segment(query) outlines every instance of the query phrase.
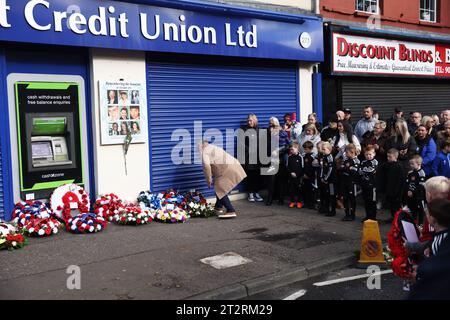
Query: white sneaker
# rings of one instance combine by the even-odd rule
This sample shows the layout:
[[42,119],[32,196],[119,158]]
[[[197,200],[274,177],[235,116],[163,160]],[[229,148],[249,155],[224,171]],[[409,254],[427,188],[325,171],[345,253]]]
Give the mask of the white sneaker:
[[249,193],[248,200],[248,201],[253,202],[255,202],[254,194],[253,193]]
[[254,196],[257,202],[260,202],[264,201],[263,198],[258,194],[260,193],[255,193]]
[[230,212],[228,213],[222,214],[217,217],[221,219],[226,219],[238,217],[237,216],[235,212]]
[[377,202],[377,206],[376,204],[377,208],[377,210],[381,210],[383,207],[381,202]]

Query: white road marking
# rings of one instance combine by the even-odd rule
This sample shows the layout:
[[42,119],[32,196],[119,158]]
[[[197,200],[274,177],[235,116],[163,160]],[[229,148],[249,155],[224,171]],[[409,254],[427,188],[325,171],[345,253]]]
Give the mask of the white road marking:
[[312,285],[317,286],[324,286],[338,283],[355,280],[358,279],[367,278],[371,276],[375,276],[379,275],[388,274],[394,272],[391,270],[385,270],[385,271],[373,273],[369,273],[361,275],[350,277],[343,278],[326,281],[322,282],[315,283]]
[[298,291],[283,299],[284,300],[295,300],[305,295],[307,291],[302,289],[303,290]]

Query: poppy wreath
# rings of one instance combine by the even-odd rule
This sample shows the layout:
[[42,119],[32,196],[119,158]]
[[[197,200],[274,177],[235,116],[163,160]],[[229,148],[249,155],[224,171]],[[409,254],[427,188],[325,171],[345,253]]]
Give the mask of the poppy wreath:
[[94,206],[94,211],[97,215],[102,216],[105,220],[112,221],[114,220],[114,216],[120,212],[118,211],[124,207],[122,200],[120,200],[118,196],[112,193],[111,194],[107,194],[100,197],[95,201]]
[[81,213],[89,212],[90,203],[88,194],[83,188],[75,184],[65,184],[55,189],[53,193],[50,198],[50,207],[58,218],[62,220],[67,221],[71,216],[71,209],[77,209]]
[[184,210],[186,205],[186,200],[184,196],[180,193],[173,189],[169,189],[163,194],[163,198],[161,200],[161,207],[163,208],[169,205],[170,208],[172,205],[179,208]]
[[0,221],[0,250],[6,250],[11,251],[15,249],[19,249],[24,247],[27,243],[27,239],[18,231],[14,225],[3,222]]
[[408,220],[412,221],[409,212],[405,209],[400,209],[395,215],[392,224],[391,228],[387,235],[388,241],[388,247],[393,258],[391,265],[394,274],[402,278],[406,279],[410,279],[412,275],[411,274],[413,267],[414,259],[408,259],[410,258],[407,251],[405,247],[404,236],[402,230],[400,226],[402,220]]
[[193,218],[196,217],[202,217],[206,218],[208,217],[215,216],[216,214],[213,207],[210,205],[202,194],[196,190],[195,192],[188,192],[184,194],[185,202],[186,200],[185,210],[188,215]]
[[180,208],[176,207],[172,210],[167,207],[165,207],[165,208],[157,210],[155,218],[156,221],[168,223],[182,223],[186,222],[189,218],[185,210],[184,210]]
[[35,236],[42,237],[57,234],[62,226],[52,211],[48,208],[46,204],[40,201],[27,201],[25,202],[20,202],[15,205],[12,215],[14,222],[23,233],[30,236]]
[[81,213],[76,216],[69,218],[66,223],[67,230],[77,234],[90,233],[95,233],[100,231],[104,229],[106,225],[106,221],[103,217],[93,213]]
[[135,225],[135,226],[139,225],[148,224],[154,220],[154,215],[150,210],[136,206],[128,205],[128,206],[120,208],[116,214],[114,215],[113,220],[117,223],[121,225]]

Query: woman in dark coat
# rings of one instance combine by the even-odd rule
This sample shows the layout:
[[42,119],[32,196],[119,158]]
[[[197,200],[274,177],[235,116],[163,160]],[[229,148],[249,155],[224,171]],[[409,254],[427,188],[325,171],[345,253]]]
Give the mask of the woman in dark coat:
[[247,124],[240,133],[238,137],[238,142],[244,149],[245,157],[243,165],[245,171],[247,175],[247,177],[245,181],[248,193],[248,200],[252,202],[256,201],[261,202],[263,199],[258,192],[260,188],[261,181],[260,172],[261,167],[259,157],[259,133],[258,120],[255,114],[250,114],[247,118]]
[[362,151],[369,145],[373,145],[375,149],[376,153],[376,158],[379,164],[380,165],[387,161],[386,154],[387,151],[385,147],[386,142],[389,138],[389,134],[386,130],[387,126],[387,123],[383,121],[379,121],[375,123],[374,130],[366,132],[363,136],[363,140],[361,143]]
[[385,150],[388,150],[392,148],[399,150],[399,155],[398,160],[402,166],[405,172],[407,172],[410,170],[409,163],[409,158],[414,155],[418,153],[417,145],[414,137],[409,134],[408,127],[406,121],[401,119],[397,120],[392,130],[392,136],[386,141],[385,146]]

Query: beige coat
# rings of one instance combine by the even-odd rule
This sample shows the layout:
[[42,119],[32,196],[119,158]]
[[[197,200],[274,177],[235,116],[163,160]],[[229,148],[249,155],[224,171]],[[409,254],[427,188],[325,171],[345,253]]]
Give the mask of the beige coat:
[[223,198],[241,182],[246,176],[245,172],[238,160],[219,147],[209,144],[203,149],[202,156],[203,169],[207,183],[211,183],[214,177],[214,190],[219,199]]

